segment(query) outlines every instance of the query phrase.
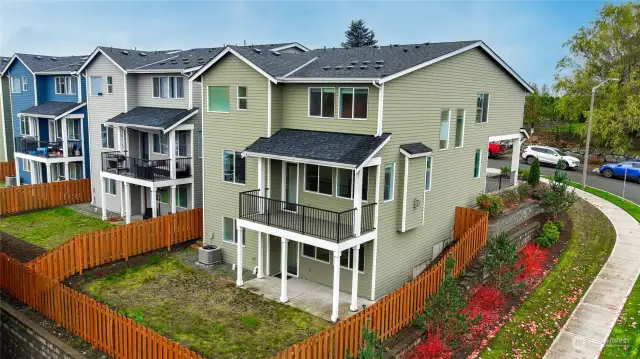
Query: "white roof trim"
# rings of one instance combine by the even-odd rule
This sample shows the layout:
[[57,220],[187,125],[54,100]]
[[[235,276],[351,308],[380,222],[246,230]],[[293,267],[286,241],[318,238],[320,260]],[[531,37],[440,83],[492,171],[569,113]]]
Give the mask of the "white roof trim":
[[21,60],[17,54],[14,54],[9,61],[2,72],[1,71],[0,76],[4,76],[15,59],[18,59],[22,63],[25,68],[27,68],[30,73],[35,76],[36,74],[27,66],[25,62]]
[[231,48],[227,46],[221,52],[208,62],[204,65],[194,74],[190,77],[189,81],[191,82],[195,79],[200,76],[224,56],[228,53],[231,53],[240,59],[255,70],[260,73],[271,81],[277,84],[278,81],[273,77],[247,59]]
[[367,166],[367,164],[390,140],[391,139],[391,135],[389,135],[386,140],[383,141],[371,154],[367,157],[363,163],[356,168],[356,172]]
[[107,126],[128,128],[128,127],[145,129],[146,130],[153,130],[157,131],[162,132],[164,129],[160,127],[141,125],[129,124],[113,122],[107,122],[109,121],[102,123]]
[[426,157],[432,155],[432,152],[427,152],[416,154],[411,154],[404,150],[405,149],[400,148],[400,152],[406,157],[409,158],[413,158]]
[[294,47],[297,47],[302,50],[306,52],[311,51],[308,48],[296,42],[294,43],[293,43],[279,47],[268,50],[273,52],[278,51],[279,51],[287,49]]
[[165,128],[164,133],[167,133],[183,123],[185,121],[192,117],[199,112],[199,109],[196,109],[196,110],[182,118],[172,125],[166,129]]
[[137,70],[133,69],[135,70],[129,70],[128,73],[133,74],[156,74],[160,73],[160,74],[164,73],[171,74],[182,74],[182,69],[149,69],[147,70],[143,69]]
[[314,61],[319,57],[314,57],[314,58],[300,66],[290,72],[279,78],[279,79],[283,79],[296,72]]
[[71,113],[85,106],[86,106],[86,102],[82,102],[84,103],[77,104],[79,105],[55,117],[56,120],[60,118],[62,118]]
[[289,162],[300,163],[312,164],[331,167],[337,168],[352,169],[356,169],[356,165],[334,162],[324,161],[294,157],[274,155],[267,154],[247,151],[243,151],[241,156],[248,157],[265,158],[285,161]]
[[125,74],[128,72],[123,68],[116,62],[110,57],[99,47],[97,47],[91,55],[82,65],[76,72],[78,73],[82,72],[95,57],[99,52],[103,55],[108,59]]
[[16,115],[19,117],[33,117],[51,119],[55,119],[55,116],[51,115],[47,115],[35,114],[21,112]]
[[379,78],[299,78],[294,77],[290,78],[278,78],[280,82],[287,83],[369,83],[380,80]]
[[76,75],[76,71],[45,71],[43,72],[37,72],[36,75]]
[[174,56],[173,56],[156,61],[142,66],[137,67],[131,70],[139,70],[152,65],[165,61],[165,62],[167,61],[178,57],[178,55]]

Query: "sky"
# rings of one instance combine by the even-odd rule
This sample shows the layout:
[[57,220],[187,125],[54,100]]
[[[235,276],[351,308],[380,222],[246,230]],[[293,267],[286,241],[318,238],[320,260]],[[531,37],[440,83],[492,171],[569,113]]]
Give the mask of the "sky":
[[582,26],[586,26],[595,19],[602,2],[523,2],[519,1],[427,2],[330,2],[284,2],[262,1],[247,2],[129,1],[125,2],[109,1],[32,1],[0,0],[0,55],[9,56],[17,52],[59,56],[90,54],[98,45],[149,50],[223,46],[227,44],[252,44],[296,41],[310,48],[339,47],[350,20],[363,19],[368,27],[374,30],[380,45],[466,40],[482,40],[528,82],[553,85],[556,63],[569,52],[563,45]]

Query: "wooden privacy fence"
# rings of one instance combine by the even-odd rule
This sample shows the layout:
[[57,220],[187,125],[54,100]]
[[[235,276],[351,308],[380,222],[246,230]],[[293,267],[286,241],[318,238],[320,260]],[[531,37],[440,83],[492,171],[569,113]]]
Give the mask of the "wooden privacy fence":
[[58,206],[91,201],[91,186],[90,179],[76,180],[62,181],[32,185],[26,185],[0,188],[0,215],[13,214],[31,210],[42,209]]
[[82,338],[94,347],[115,358],[204,359],[202,356],[114,311],[93,299],[58,282],[11,258],[4,253],[0,253],[0,285],[3,290],[45,315],[70,332]]
[[156,218],[77,235],[71,239],[28,263],[30,267],[54,280],[61,281],[75,274],[81,274],[83,270],[138,255],[165,247],[170,249],[172,245],[202,237],[203,231],[202,227],[203,213],[201,207],[191,210],[163,216]]
[[7,176],[16,176],[15,160],[10,162],[0,162],[0,181],[5,181],[5,180]]
[[322,358],[341,359],[345,358],[346,351],[355,354],[362,345],[361,331],[363,326],[373,329],[379,338],[383,341],[389,338],[406,326],[420,313],[425,310],[426,300],[431,296],[437,293],[444,279],[447,256],[451,256],[456,259],[454,275],[460,274],[486,244],[488,232],[488,214],[482,211],[457,207],[456,212],[454,234],[459,230],[460,238],[441,259],[412,281],[382,298],[373,305],[325,330],[294,345],[277,355],[274,359]]

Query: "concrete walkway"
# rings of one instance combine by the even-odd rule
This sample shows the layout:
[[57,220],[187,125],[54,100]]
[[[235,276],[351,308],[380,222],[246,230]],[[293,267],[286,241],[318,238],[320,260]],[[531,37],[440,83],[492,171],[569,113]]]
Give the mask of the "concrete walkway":
[[552,344],[544,357],[549,359],[562,358],[598,358],[640,273],[640,224],[630,215],[615,205],[601,198],[580,190],[576,189],[578,196],[584,199],[598,208],[605,214],[614,226],[616,233],[616,242],[609,258]]

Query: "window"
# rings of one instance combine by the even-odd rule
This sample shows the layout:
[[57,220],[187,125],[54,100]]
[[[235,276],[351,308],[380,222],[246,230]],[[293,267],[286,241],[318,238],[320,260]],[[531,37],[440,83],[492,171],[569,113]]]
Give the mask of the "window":
[[385,164],[384,171],[384,201],[392,201],[394,198],[394,192],[395,162]]
[[305,179],[305,187],[306,191],[319,193],[328,195],[332,195],[332,189],[333,171],[331,167],[322,166],[306,164],[305,167],[306,178]]
[[105,193],[113,195],[116,195],[116,181],[112,179],[107,179],[106,184]]
[[199,131],[198,145],[198,157],[201,158],[203,157],[203,132],[201,131]]
[[[80,140],[81,136],[80,133],[80,119],[67,119],[67,123],[68,137],[71,140]],[[63,126],[58,126],[61,127]]]
[[368,88],[340,88],[340,119],[367,119],[368,95]]
[[169,89],[169,98],[176,99],[180,99],[184,98],[184,79],[181,77],[168,77]]
[[229,86],[208,86],[208,111],[213,112],[229,113],[230,106],[229,103]]
[[155,98],[167,98],[167,77],[153,77],[152,80],[153,81],[152,88],[152,97]]
[[426,163],[425,184],[425,191],[429,191],[431,190],[432,176],[432,158],[433,157],[430,156],[426,157]]
[[335,88],[309,88],[309,116],[316,117],[334,118],[335,102]]
[[157,153],[164,154],[168,154],[168,134],[160,133],[161,134],[154,133],[152,137],[153,137],[153,141],[152,152]]
[[106,77],[107,87],[107,92],[108,94],[112,94],[113,92],[113,80],[111,76],[107,76],[109,77]]
[[31,121],[30,117],[27,117],[24,116],[20,117],[20,134],[23,135],[31,135]]
[[170,205],[170,193],[169,189],[165,188],[161,189],[158,189],[157,193],[158,199],[159,202],[168,205]]
[[351,170],[341,168],[337,170],[337,189],[336,196],[346,198],[352,198],[352,194],[353,188],[352,184],[353,180],[353,171]]
[[71,95],[75,95],[76,93],[77,84],[74,78],[70,76],[63,77],[54,77],[55,85],[55,94]]
[[55,121],[55,133],[56,137],[61,139],[63,137],[62,132],[62,119],[59,119]]
[[443,150],[448,148],[449,133],[450,109],[443,109],[441,112],[440,130],[440,134],[439,149]]
[[22,165],[24,173],[25,172],[31,172],[31,161],[23,158],[22,161]]
[[91,76],[90,79],[90,96],[101,96],[103,95],[102,88],[102,77],[98,76]]
[[108,148],[113,149],[114,147],[114,131],[113,127],[104,125],[105,124],[101,124],[101,131],[102,147],[104,148]]
[[21,92],[21,79],[17,77],[12,77],[10,78],[12,93],[17,93]]
[[175,132],[175,152],[176,156],[185,157],[187,156],[187,148],[188,138],[189,132],[185,130],[180,130]]
[[303,244],[303,256],[318,260],[323,262],[330,263],[331,253],[330,251],[325,249],[306,244]]
[[488,120],[489,93],[481,93],[477,95],[477,104],[476,119],[476,123],[486,123]]
[[456,147],[462,147],[463,145],[464,130],[465,118],[465,112],[467,112],[463,109],[459,109],[457,110],[456,121],[455,146]]
[[237,109],[240,110],[247,110],[248,105],[247,100],[247,87],[245,86],[238,86],[237,91]]
[[[340,266],[344,268],[353,269],[353,264],[354,254],[355,248],[351,248],[342,251],[340,259]],[[364,245],[361,245],[358,254],[359,258],[358,259],[358,272],[364,272]]]
[[75,163],[70,163],[69,165],[69,169],[70,173],[69,175],[71,180],[76,180],[78,179],[78,175],[79,169],[78,170],[79,165]]
[[475,153],[475,157],[474,174],[474,178],[479,178],[480,174],[481,158],[481,152],[482,152],[479,148]]
[[185,186],[178,186],[176,190],[178,192],[176,193],[177,199],[177,206],[183,208],[188,208],[188,188]]
[[23,76],[21,79],[22,87],[22,91],[27,93],[28,89],[27,77]]
[[240,152],[229,150],[223,150],[223,180],[227,182],[242,184],[246,183],[245,182],[245,159],[242,157]]
[[363,181],[362,186],[362,194],[361,198],[364,202],[368,200],[368,181],[369,183],[368,173],[369,167],[365,167],[361,170],[363,171],[362,176]]
[[[237,238],[237,232],[235,228],[235,221],[233,218],[223,217],[223,241],[236,244],[238,243]],[[243,245],[247,244],[246,243],[245,237],[243,234]]]

